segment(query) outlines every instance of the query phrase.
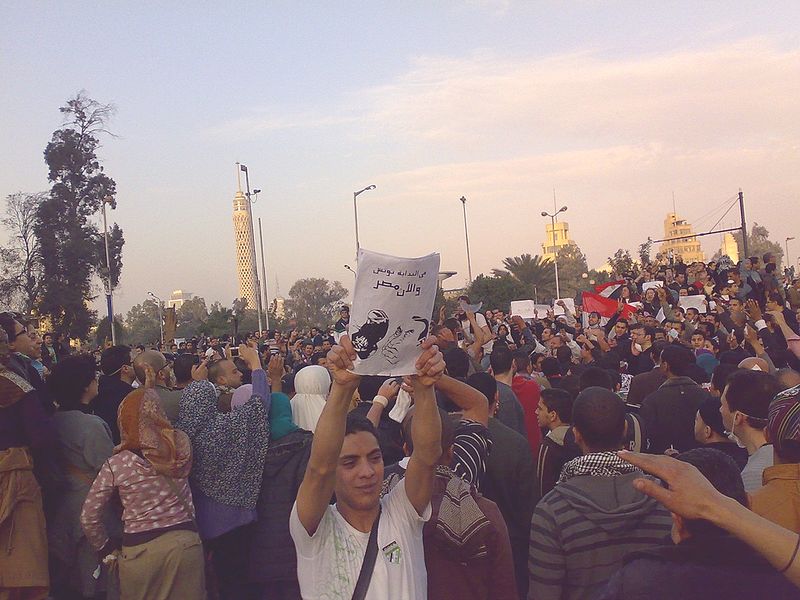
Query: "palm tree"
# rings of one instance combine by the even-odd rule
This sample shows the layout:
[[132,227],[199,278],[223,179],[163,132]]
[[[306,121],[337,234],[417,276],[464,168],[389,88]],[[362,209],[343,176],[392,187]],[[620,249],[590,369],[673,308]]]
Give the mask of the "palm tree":
[[554,271],[551,259],[543,259],[538,255],[533,256],[527,253],[514,257],[507,257],[503,259],[503,265],[506,269],[493,269],[492,274],[495,276],[510,275],[528,287],[532,300],[536,297],[540,299],[551,298],[554,292]]

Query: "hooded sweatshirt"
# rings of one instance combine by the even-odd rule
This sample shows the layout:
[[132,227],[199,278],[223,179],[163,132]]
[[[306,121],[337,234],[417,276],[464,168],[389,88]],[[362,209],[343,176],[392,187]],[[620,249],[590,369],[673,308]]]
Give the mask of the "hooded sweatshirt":
[[671,524],[671,517],[666,509],[634,488],[631,482],[644,476],[639,470],[625,474],[612,476],[577,475],[559,484],[537,504],[532,521],[530,547],[530,597],[539,600],[579,600],[593,598],[606,584],[611,576],[622,566],[625,555],[667,543]]

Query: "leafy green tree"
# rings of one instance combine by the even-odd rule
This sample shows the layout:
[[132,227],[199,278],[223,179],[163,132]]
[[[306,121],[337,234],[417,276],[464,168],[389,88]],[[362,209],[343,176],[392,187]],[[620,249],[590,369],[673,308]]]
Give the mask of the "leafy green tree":
[[613,255],[606,260],[611,267],[613,272],[613,276],[618,277],[625,273],[631,274],[635,276],[638,275],[640,268],[638,264],[633,259],[629,250],[618,249]]
[[483,274],[478,275],[468,287],[467,292],[472,302],[483,302],[483,309],[490,309],[499,308],[508,312],[511,300],[535,299],[529,293],[529,286],[523,283],[509,273],[501,271],[497,274],[488,276]]
[[[109,325],[109,318],[106,316],[99,321],[95,334],[95,344],[101,348],[108,342],[112,341],[112,337]],[[126,343],[127,336],[127,332],[124,326],[122,315],[115,315],[114,322],[117,344],[121,345]]]
[[0,221],[9,235],[9,243],[0,250],[0,300],[7,306],[16,308],[27,314],[31,313],[40,295],[42,280],[42,258],[38,241],[34,230],[39,206],[46,197],[45,193],[30,194],[19,192],[8,196],[6,200],[6,214]]
[[[748,241],[748,250],[749,256],[756,256],[760,259],[767,253],[771,253],[777,257],[779,267],[783,261],[784,251],[782,245],[769,239],[769,232],[765,226],[754,223],[747,237]],[[741,255],[740,260],[745,258],[741,232],[739,231],[733,234],[738,246]]]
[[176,337],[181,338],[190,338],[198,335],[200,332],[209,315],[204,298],[200,297],[195,297],[186,300],[176,312],[177,324],[176,333]]
[[211,304],[208,313],[208,317],[200,329],[200,332],[210,337],[218,337],[227,334],[233,334],[233,311],[229,308],[224,307],[220,302],[215,302]]
[[[52,185],[49,195],[39,206],[34,231],[40,247],[43,270],[41,299],[38,306],[40,314],[49,316],[57,332],[85,339],[95,318],[95,311],[90,309],[88,301],[92,299],[92,277],[104,262],[104,247],[98,240],[100,234],[91,219],[99,212],[105,200],[113,208],[115,204],[116,183],[103,170],[96,153],[100,144],[99,135],[108,133],[106,126],[114,111],[113,106],[101,104],[80,92],[59,109],[65,119],[64,126],[54,132],[44,152],[45,160],[48,166],[48,178]],[[122,230],[112,225],[112,244],[113,250],[111,284],[118,282],[121,266]]]
[[128,332],[128,338],[131,344],[156,344],[160,339],[160,317],[158,303],[154,300],[148,299],[143,302],[132,307],[128,312],[125,318],[125,326]]
[[342,300],[346,297],[348,292],[339,281],[330,282],[323,278],[305,278],[295,282],[289,292],[289,296],[286,301],[286,307],[287,315],[296,320],[299,326],[311,326],[326,327],[334,321],[333,316]]
[[517,257],[506,257],[503,261],[504,269],[493,269],[492,274],[497,277],[506,274],[510,276],[525,287],[524,299],[538,299],[543,301],[553,297],[555,290],[555,281],[554,268],[551,260],[542,258],[537,255],[533,256],[527,253]]
[[588,266],[586,258],[579,247],[575,244],[570,244],[561,247],[558,252],[559,288],[560,296],[574,298],[578,293],[584,291],[588,286]]

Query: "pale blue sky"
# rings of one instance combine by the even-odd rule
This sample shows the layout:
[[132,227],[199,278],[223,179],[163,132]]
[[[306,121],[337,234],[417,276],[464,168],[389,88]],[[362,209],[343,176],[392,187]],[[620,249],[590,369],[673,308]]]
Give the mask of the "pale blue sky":
[[[658,238],[675,190],[679,212],[692,220],[744,188],[750,220],[765,224],[777,240],[796,233],[800,208],[800,5],[796,2],[500,2],[233,2],[226,5],[201,2],[5,2],[0,8],[0,195],[47,188],[42,151],[59,120],[58,106],[80,89],[119,108],[100,154],[119,191],[115,218],[125,230],[124,270],[115,308],[125,311],[152,290],[164,298],[177,287],[229,304],[237,294],[231,212],[237,159],[251,167],[251,184],[264,190],[253,212],[264,220],[269,286],[273,293],[277,274],[283,295],[297,277],[320,276],[353,283],[342,265],[353,260],[352,191],[374,182],[379,188],[359,197],[361,245],[382,252],[412,255],[441,251],[443,268],[460,271],[454,282],[460,285],[467,274],[459,196],[468,196],[473,273],[487,272],[506,256],[539,251],[545,225],[538,212],[552,206],[552,188],[567,205],[571,233],[596,267],[619,246],[634,248],[649,235]],[[719,243],[715,236],[703,244],[710,256]]]

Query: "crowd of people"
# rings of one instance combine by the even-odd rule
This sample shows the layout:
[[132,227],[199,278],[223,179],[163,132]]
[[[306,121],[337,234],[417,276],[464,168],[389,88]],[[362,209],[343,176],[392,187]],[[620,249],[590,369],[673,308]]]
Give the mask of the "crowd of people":
[[590,311],[579,296],[574,306],[559,300],[547,313],[524,319],[506,306],[484,308],[463,296],[455,312],[437,311],[430,337],[422,343],[415,374],[401,379],[355,375],[346,306],[331,327],[258,332],[145,347],[110,346],[94,355],[71,352],[63,337],[39,333],[26,315],[0,312],[0,599],[421,599],[501,600],[800,597],[800,280],[778,278],[773,256],[738,263],[653,264],[602,288],[613,311]]

